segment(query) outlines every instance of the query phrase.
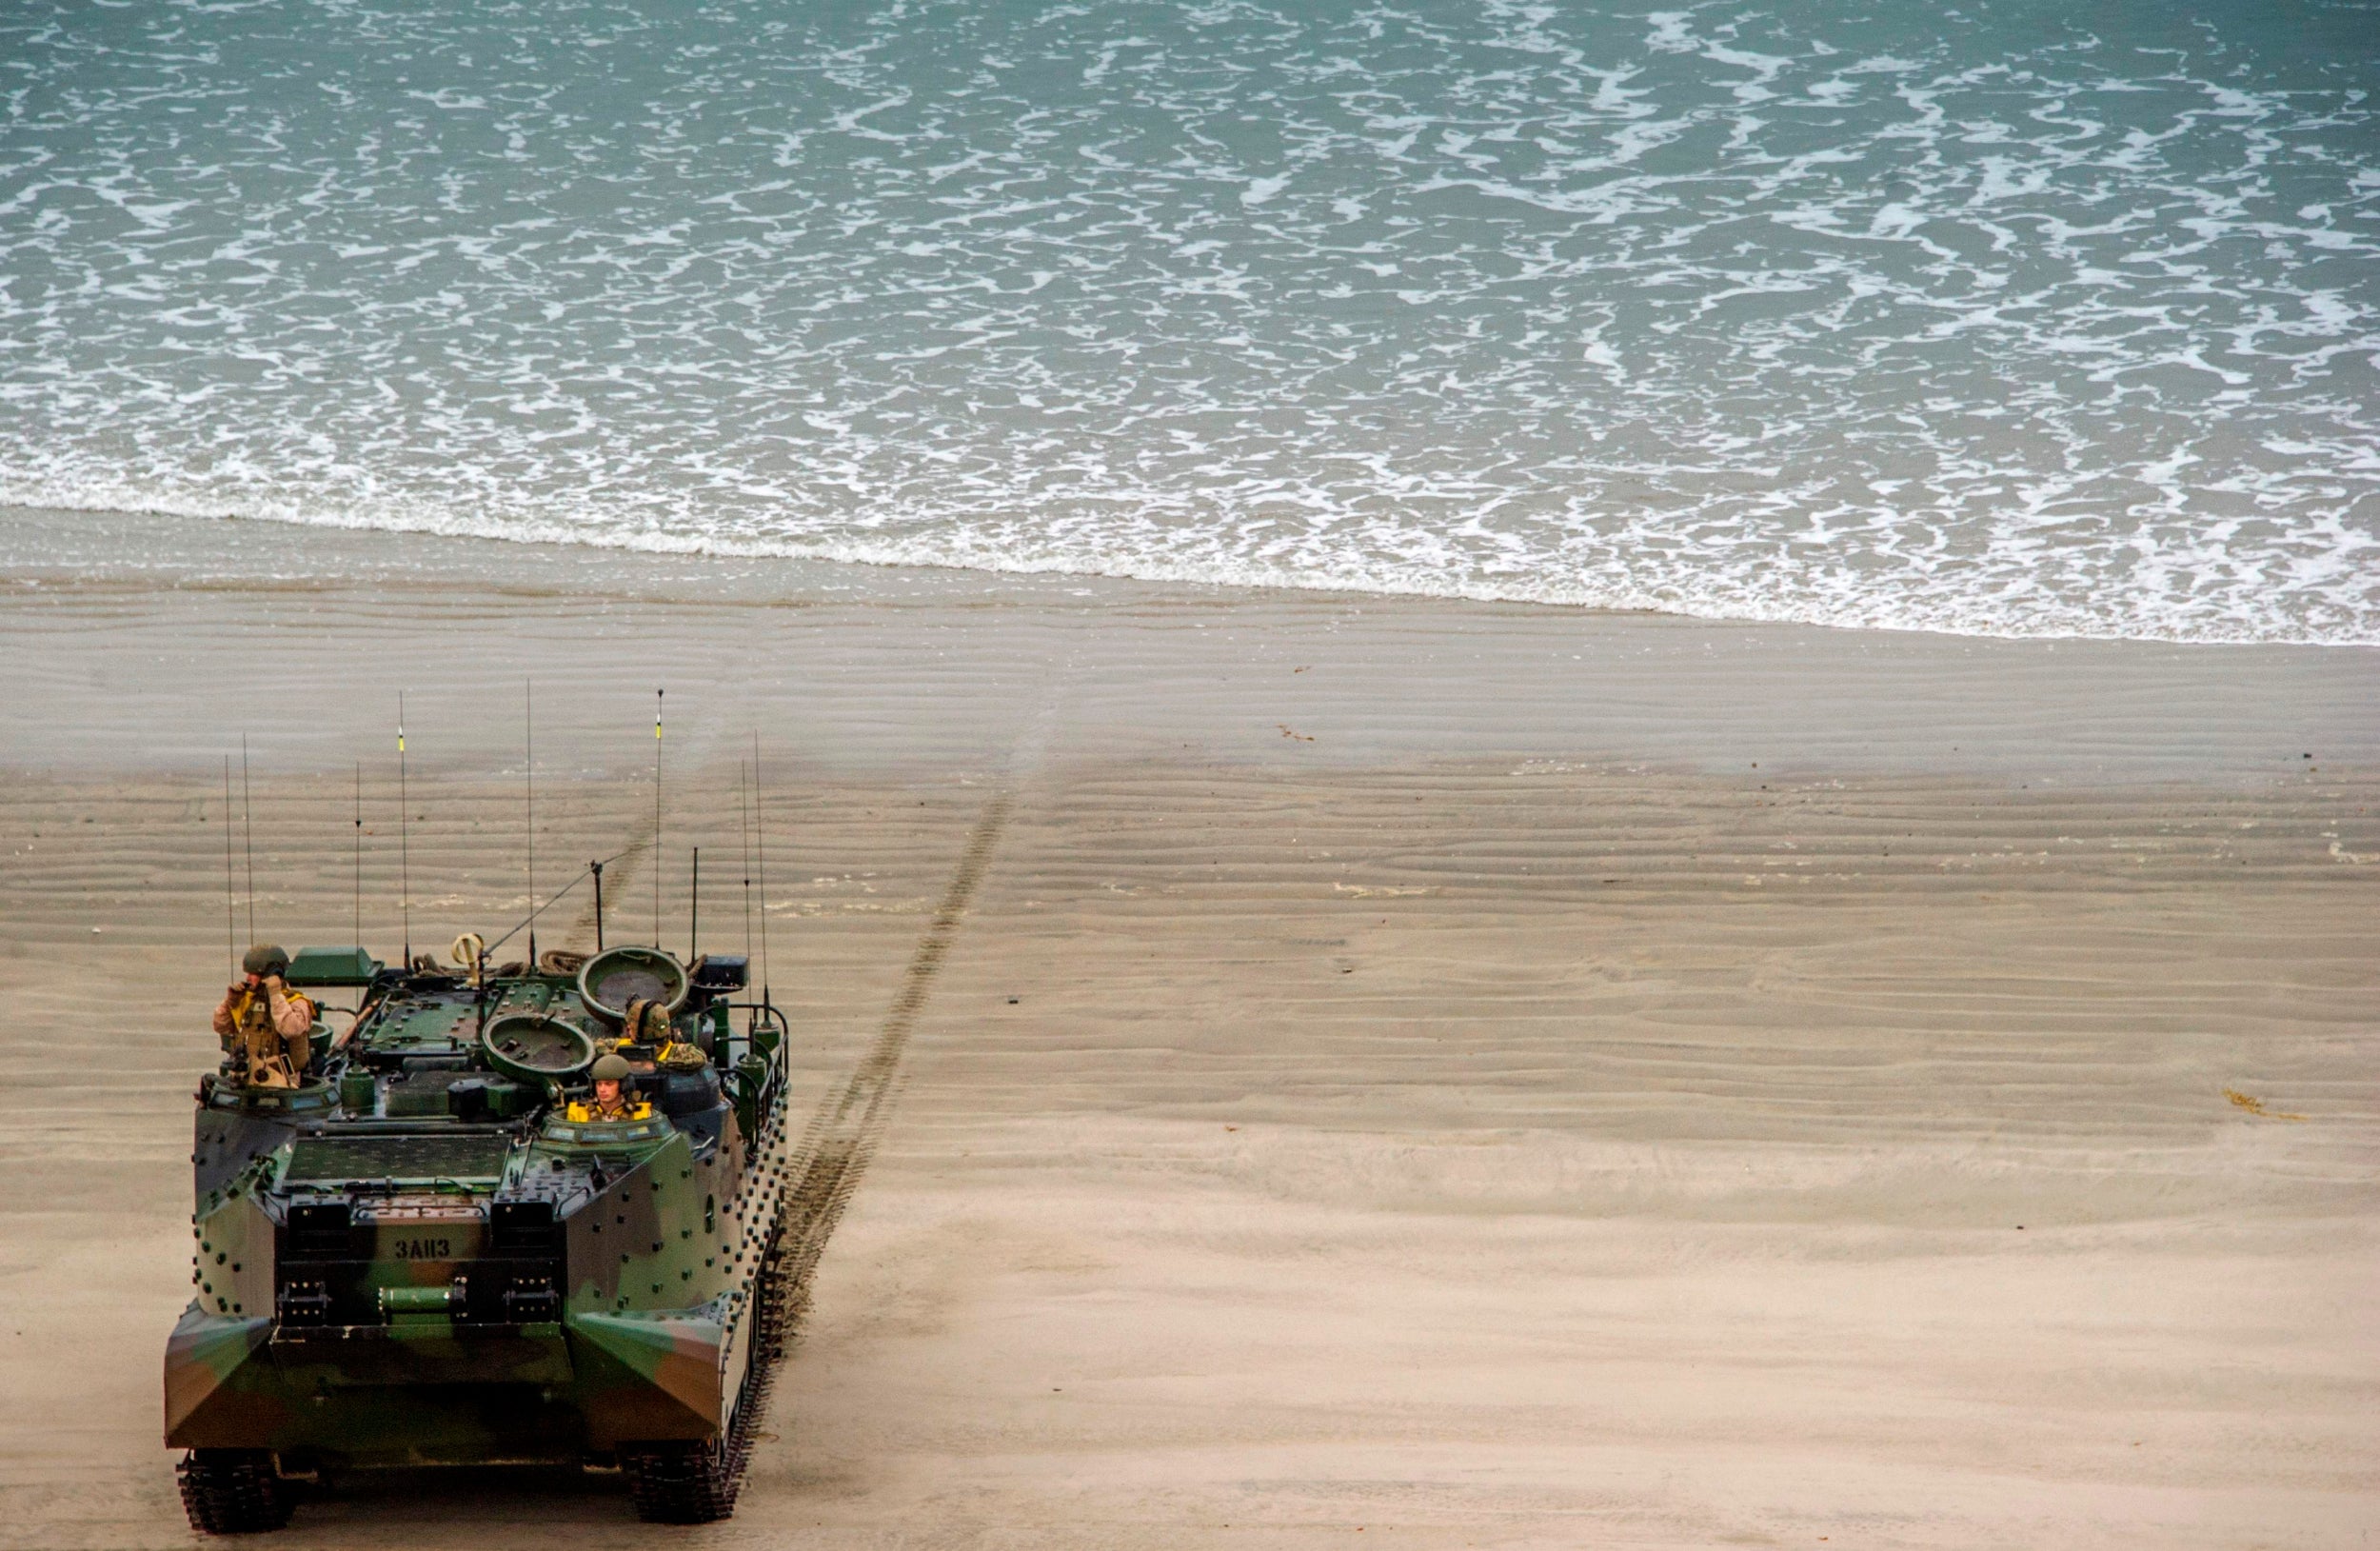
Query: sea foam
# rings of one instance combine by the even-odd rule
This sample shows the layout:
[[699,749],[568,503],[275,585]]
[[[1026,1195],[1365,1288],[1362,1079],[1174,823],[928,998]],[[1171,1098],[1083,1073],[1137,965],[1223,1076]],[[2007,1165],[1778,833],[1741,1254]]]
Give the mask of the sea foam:
[[886,4],[802,18],[734,6],[666,17],[565,0],[537,13],[21,6],[0,21],[17,72],[0,139],[0,502],[218,515],[618,547],[1443,595],[1975,633],[2347,644],[2380,641],[2380,245],[2373,47],[2357,12],[2170,19],[2142,6],[2074,19],[2047,5],[1973,17],[1914,5],[1850,21],[1815,5],[1613,12],[1489,4],[1454,10]]

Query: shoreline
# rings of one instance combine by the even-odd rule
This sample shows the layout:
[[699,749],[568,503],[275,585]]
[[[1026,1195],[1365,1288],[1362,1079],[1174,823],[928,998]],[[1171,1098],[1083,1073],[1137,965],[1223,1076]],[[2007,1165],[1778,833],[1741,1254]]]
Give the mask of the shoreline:
[[[57,530],[0,519],[0,640],[25,666],[14,685],[21,713],[0,731],[0,768],[211,768],[245,731],[261,756],[293,769],[334,769],[387,754],[403,689],[426,767],[483,768],[517,759],[521,685],[529,680],[554,726],[648,728],[653,686],[711,741],[769,722],[811,729],[790,751],[823,767],[984,765],[1044,714],[1084,757],[1187,752],[1240,763],[1369,764],[1512,756],[1725,772],[1989,771],[2023,782],[2288,781],[2380,766],[2380,652],[2331,647],[2004,640],[1468,603],[818,567],[646,561],[608,551],[504,551],[537,562],[527,575],[486,576],[485,543],[457,547],[398,535],[273,528],[271,552],[190,553],[134,530],[30,565]],[[626,744],[603,763],[633,769],[650,751]],[[89,562],[96,578],[60,587],[46,579]]]
[[[684,576],[742,588],[746,601],[772,602],[770,594],[854,593],[883,598],[942,598],[982,592],[1021,596],[1155,596],[1231,603],[1297,601],[1507,609],[1590,618],[1638,618],[1723,626],[1761,626],[1950,641],[2321,651],[2380,651],[2380,641],[2188,640],[2090,632],[2013,634],[2001,631],[1698,613],[1676,607],[1629,607],[1559,601],[1289,582],[1255,583],[1016,567],[825,557],[708,547],[452,532],[431,526],[379,527],[250,515],[192,516],[159,510],[35,507],[0,503],[0,583],[39,586],[54,573],[76,578],[117,562],[101,553],[124,546],[174,555],[192,574],[223,563],[227,552],[246,569],[185,576],[178,585],[301,586],[332,578],[272,576],[245,528],[306,535],[282,547],[313,548],[344,565],[379,565],[374,580],[388,587],[439,587],[465,575],[513,595],[550,596],[604,590],[592,572],[604,565],[684,567]],[[524,567],[550,575],[541,587],[491,579],[465,564],[444,573],[446,546],[522,555]],[[159,568],[153,562],[126,574],[154,581]],[[109,541],[94,547],[93,529]]]

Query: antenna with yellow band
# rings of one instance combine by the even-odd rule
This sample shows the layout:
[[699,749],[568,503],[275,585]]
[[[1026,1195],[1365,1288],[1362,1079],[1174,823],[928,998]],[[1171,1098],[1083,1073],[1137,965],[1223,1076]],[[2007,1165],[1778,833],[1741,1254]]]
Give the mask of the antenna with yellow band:
[[654,881],[654,945],[657,949],[662,945],[663,822],[663,769],[662,755],[664,689],[657,688],[654,729],[655,810],[652,863]]
[[399,692],[399,712],[397,722],[397,748],[400,766],[401,911],[404,963],[408,974],[412,966],[409,929],[409,805],[407,777],[404,693]]
[[538,961],[535,918],[541,908],[537,895],[535,860],[533,681],[525,678],[524,733],[525,737],[525,830],[526,868],[530,910],[527,951],[527,963],[534,968]]

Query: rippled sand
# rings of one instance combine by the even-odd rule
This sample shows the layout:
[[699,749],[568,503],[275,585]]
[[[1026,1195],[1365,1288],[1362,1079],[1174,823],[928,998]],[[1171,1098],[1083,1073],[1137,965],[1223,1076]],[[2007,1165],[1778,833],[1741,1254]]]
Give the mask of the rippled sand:
[[[283,560],[304,576],[0,581],[17,710],[0,730],[0,984],[11,1012],[0,1043],[0,1543],[49,1546],[187,1544],[157,1416],[160,1348],[185,1296],[188,1097],[226,961],[222,757],[249,730],[259,934],[322,943],[354,930],[353,762],[365,760],[364,932],[386,951],[397,927],[389,711],[408,688],[415,945],[507,920],[521,908],[520,680],[537,678],[541,880],[650,834],[651,688],[670,689],[663,937],[684,941],[688,847],[704,846],[704,939],[744,944],[738,763],[758,729],[768,763],[770,978],[795,1011],[804,1096],[835,1085],[882,1026],[970,830],[997,796],[1011,805],[972,907],[930,978],[893,1111],[836,1238],[741,1512],[704,1544],[867,1545],[2356,1546],[2374,1524],[2380,1350],[2373,941],[2380,940],[2374,660],[2361,652],[1982,643],[1447,605],[879,576],[738,580],[693,566],[640,589],[633,567],[549,587],[344,585],[413,541]],[[337,1545],[650,1544],[609,1481],[376,1482],[300,1511],[298,1541]],[[609,876],[612,933],[650,932],[652,865],[640,853]]]

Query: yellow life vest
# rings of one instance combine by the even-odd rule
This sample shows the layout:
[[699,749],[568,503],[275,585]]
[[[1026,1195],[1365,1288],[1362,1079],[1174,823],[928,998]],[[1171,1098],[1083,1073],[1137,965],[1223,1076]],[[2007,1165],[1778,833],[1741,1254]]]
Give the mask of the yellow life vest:
[[569,1123],[580,1123],[603,1122],[611,1123],[641,1121],[649,1118],[652,1112],[650,1104],[641,1101],[625,1105],[621,1113],[614,1115],[598,1114],[590,1102],[573,1100],[566,1105],[565,1118]]

